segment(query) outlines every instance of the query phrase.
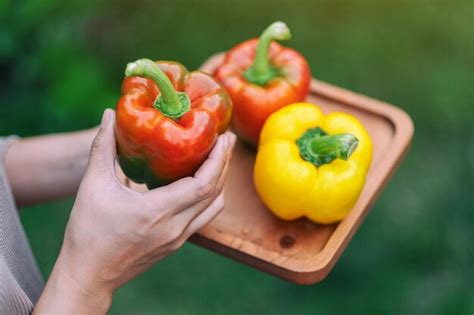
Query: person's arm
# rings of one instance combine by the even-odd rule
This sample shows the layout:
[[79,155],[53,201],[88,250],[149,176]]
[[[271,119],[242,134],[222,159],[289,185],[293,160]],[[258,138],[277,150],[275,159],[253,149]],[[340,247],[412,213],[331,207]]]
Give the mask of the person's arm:
[[148,269],[155,263],[178,249],[190,236],[209,222],[222,210],[224,205],[223,186],[231,154],[235,141],[235,135],[228,133],[219,136],[216,144],[208,158],[193,177],[184,178],[166,186],[146,192],[136,192],[119,183],[115,171],[116,151],[113,125],[114,111],[108,110],[104,115],[102,126],[93,144],[88,167],[80,188],[66,229],[64,241],[58,258],[44,290],[32,314],[105,314],[110,307],[114,292],[123,285]]
[[95,128],[87,130],[62,134],[41,136],[21,139],[11,146],[5,158],[5,167],[17,204],[21,206],[43,202],[72,195],[76,193],[85,172],[92,142],[99,129]]

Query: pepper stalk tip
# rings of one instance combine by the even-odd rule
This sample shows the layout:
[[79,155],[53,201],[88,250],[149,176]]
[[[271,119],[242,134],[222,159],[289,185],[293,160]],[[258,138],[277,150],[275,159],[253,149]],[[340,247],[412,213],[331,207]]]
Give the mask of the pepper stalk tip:
[[133,62],[128,63],[126,67],[125,74],[127,77],[132,76],[141,76],[147,73],[153,71],[157,71],[154,69],[158,68],[154,61],[151,60],[146,58],[142,58],[137,60]]
[[273,35],[272,37],[276,40],[288,40],[290,39],[292,35],[290,30],[286,24],[281,21],[277,21],[273,23],[267,28],[267,31]]
[[341,156],[340,158],[344,160],[348,160],[352,153],[357,149],[359,142],[358,138],[354,135],[349,133],[347,134],[343,134],[343,136],[339,139],[342,143],[341,148]]
[[132,74],[138,66],[136,62],[131,62],[126,65],[125,74],[125,76],[128,77],[132,75]]

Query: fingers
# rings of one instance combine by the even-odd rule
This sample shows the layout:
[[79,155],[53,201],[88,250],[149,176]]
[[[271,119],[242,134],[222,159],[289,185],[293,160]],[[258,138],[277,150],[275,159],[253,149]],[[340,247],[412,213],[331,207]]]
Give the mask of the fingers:
[[115,112],[110,109],[106,109],[103,115],[100,129],[92,144],[91,152],[89,160],[88,171],[92,171],[95,174],[107,175],[105,174],[114,174],[114,169],[116,154],[116,148],[114,130]]
[[[209,181],[216,180],[219,176],[222,170],[215,167],[214,163],[219,163],[221,167],[223,167],[223,163],[221,156],[220,157],[221,152],[213,150],[210,154],[208,159],[204,163],[201,168],[197,171],[194,177],[199,180],[205,181]],[[231,156],[231,152],[235,144],[236,137],[232,132],[227,132],[223,135],[219,136],[219,138],[222,138],[225,143],[226,154],[224,157],[225,161],[229,160]]]
[[183,233],[181,237],[183,242],[187,240],[191,235],[198,231],[203,227],[213,220],[224,208],[225,204],[224,192],[222,192],[206,210],[201,213],[192,221],[189,224]]
[[[162,228],[166,225],[165,231],[172,231],[172,233],[166,233],[167,245],[172,243],[177,239],[181,237],[184,232],[188,229],[188,225],[196,219],[196,218],[201,217],[202,213],[208,211],[208,207],[215,208],[216,203],[223,203],[223,194],[222,192],[227,171],[229,164],[229,160],[227,160],[226,164],[217,184],[215,196],[214,195],[187,208],[176,210],[174,212],[170,211],[163,212],[158,216],[153,216],[152,229],[156,230],[153,233],[157,239],[163,235],[159,235],[163,232]],[[207,217],[202,217],[199,221],[203,220]],[[187,235],[183,241],[183,243],[185,240],[188,236]],[[193,230],[196,228],[190,228]],[[148,218],[149,214],[147,214]]]
[[156,241],[153,242],[162,246],[167,246],[173,244],[176,240],[180,238],[190,223],[210,206],[214,202],[215,198],[209,198],[202,201],[173,216],[168,216],[162,219],[155,221],[150,230],[151,232],[151,239]]
[[188,238],[218,215],[224,209],[224,196],[222,192],[219,196],[207,204],[202,211],[197,209],[197,207],[189,211],[183,212],[164,221],[160,222],[159,226],[151,235],[150,239],[155,241],[152,242],[160,245],[160,247],[166,246],[169,251],[174,251],[181,247]]
[[196,173],[194,177],[188,177],[177,181],[167,186],[152,190],[143,195],[148,204],[156,211],[156,205],[160,203],[161,209],[166,208],[168,215],[176,213],[214,196],[219,186],[223,181],[223,176],[227,168],[226,166],[230,160],[232,149],[235,143],[235,135],[229,132],[220,136],[208,158]]

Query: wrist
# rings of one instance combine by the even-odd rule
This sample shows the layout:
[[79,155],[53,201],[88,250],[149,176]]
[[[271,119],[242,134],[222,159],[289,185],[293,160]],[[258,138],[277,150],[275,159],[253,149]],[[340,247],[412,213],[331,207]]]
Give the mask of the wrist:
[[70,263],[60,255],[47,282],[46,286],[34,310],[33,314],[55,313],[62,314],[106,314],[112,304],[113,291],[101,284],[92,280],[93,277],[83,277],[80,272],[76,272],[74,265]]

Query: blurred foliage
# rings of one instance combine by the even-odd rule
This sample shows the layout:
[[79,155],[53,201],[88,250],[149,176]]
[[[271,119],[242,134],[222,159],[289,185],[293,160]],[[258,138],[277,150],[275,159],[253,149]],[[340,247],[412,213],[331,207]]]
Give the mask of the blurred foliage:
[[[114,106],[119,94],[124,65],[129,61],[140,57],[179,60],[191,69],[196,68],[209,56],[257,34],[273,20],[284,20],[292,29],[294,37],[288,44],[300,50],[309,60],[315,77],[400,106],[412,116],[416,130],[411,151],[328,278],[319,284],[307,287],[290,284],[191,245],[164,261],[119,291],[114,300],[111,314],[372,314],[471,314],[474,310],[474,248],[472,244],[474,215],[474,140],[473,133],[474,103],[474,5],[473,1],[394,1],[282,1],[209,1],[115,1],[1,0],[0,8],[0,134],[18,134],[22,136],[87,128],[98,123],[102,109]],[[28,208],[21,215],[42,272],[48,276],[58,252],[72,200]]]

